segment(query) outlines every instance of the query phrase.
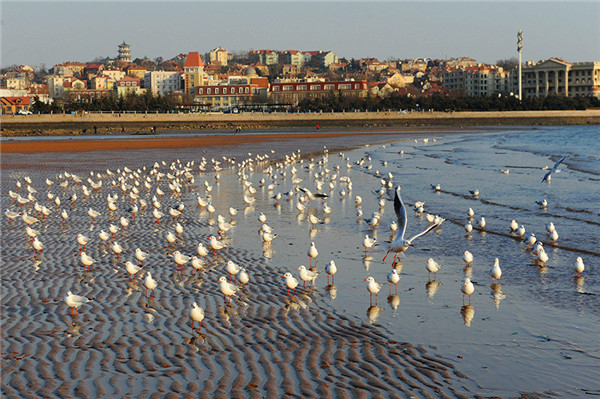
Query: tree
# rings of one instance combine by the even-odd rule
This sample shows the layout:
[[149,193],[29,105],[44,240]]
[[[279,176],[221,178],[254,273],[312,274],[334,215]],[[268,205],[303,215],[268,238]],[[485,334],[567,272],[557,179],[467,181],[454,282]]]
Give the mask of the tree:
[[496,65],[500,67],[501,67],[505,70],[511,70],[517,67],[518,65],[518,59],[515,57],[511,57],[513,58],[497,60]]

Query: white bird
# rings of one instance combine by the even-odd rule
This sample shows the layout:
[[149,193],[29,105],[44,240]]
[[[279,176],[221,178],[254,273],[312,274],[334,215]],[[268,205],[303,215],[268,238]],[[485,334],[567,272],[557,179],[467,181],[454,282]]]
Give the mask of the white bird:
[[517,230],[519,226],[517,222],[514,220],[512,220],[510,224],[510,230],[513,232]]
[[520,225],[518,229],[517,229],[515,233],[519,236],[522,237],[523,237],[525,233],[525,229],[523,225]]
[[584,272],[585,268],[583,261],[581,257],[578,257],[573,264],[573,266],[575,274],[579,274],[581,277],[583,270]]
[[140,262],[140,265],[143,265],[144,260],[148,257],[148,253],[147,253],[143,251],[139,248],[136,248],[135,252],[135,256],[138,261]]
[[314,200],[317,198],[326,198],[330,197],[326,194],[318,193],[313,193],[309,190],[305,188],[300,188],[301,191],[305,193],[308,198],[308,202],[306,203],[310,203],[310,201]]
[[556,230],[553,230],[549,235],[550,240],[554,243],[558,240],[559,236]]
[[373,249],[372,248],[374,245],[376,241],[376,239],[375,238],[371,238],[367,235],[365,235],[365,237],[363,241],[364,251],[365,255],[368,247],[369,247],[371,255],[373,253]]
[[196,256],[195,256],[191,258],[191,262],[192,266],[194,269],[194,273],[196,274],[201,270],[204,268],[204,261],[200,258]]
[[93,210],[95,209],[89,208],[88,210],[88,214],[92,219],[92,221],[95,221],[95,218],[101,215],[100,212]]
[[90,239],[82,234],[78,234],[77,237],[77,242],[79,243],[80,247],[80,251],[85,251],[85,247],[87,243],[88,243]]
[[203,257],[207,256],[208,254],[208,250],[202,243],[198,243],[197,248],[197,252],[198,256]]
[[483,217],[481,217],[480,221],[478,223],[478,228],[482,230],[485,228],[486,224],[485,218]]
[[535,243],[536,243],[537,239],[534,233],[532,233],[527,237],[526,242],[528,246],[528,247],[532,248]]
[[332,259],[325,267],[325,271],[328,276],[327,275],[328,282],[329,284],[329,276],[333,277],[332,278],[332,284],[334,284],[334,276],[337,271],[337,267],[334,261]]
[[542,249],[537,256],[537,260],[541,263],[542,266],[545,266],[546,262],[548,261],[549,257],[546,252]]
[[216,237],[212,236],[209,239],[209,243],[211,247],[213,250],[213,256],[217,256],[218,255],[218,251],[226,247],[226,245],[222,242],[217,240]]
[[177,238],[173,232],[171,231],[169,231],[166,236],[166,239],[169,244],[169,248],[172,248],[174,243],[176,242]]
[[28,213],[24,211],[22,215],[21,216],[22,220],[28,225],[30,226],[35,223],[39,221],[40,220],[36,218],[27,214]]
[[388,273],[387,278],[389,285],[389,289],[391,292],[391,284],[394,284],[396,292],[397,292],[397,283],[399,282],[400,278],[400,276],[397,271],[396,268],[392,268],[390,272]]
[[174,251],[173,253],[173,257],[176,264],[177,271],[181,271],[183,267],[191,258],[189,256],[182,254],[178,251]]
[[6,209],[5,214],[5,216],[9,218],[10,222],[11,221],[22,215],[21,213],[15,212],[8,209]]
[[160,219],[165,215],[155,207],[153,210],[153,216],[155,219],[155,223],[160,223]]
[[231,217],[231,220],[234,220],[235,215],[237,214],[237,210],[235,208],[231,207],[229,209],[229,213]]
[[308,282],[309,280],[309,289],[311,286],[311,284],[314,285],[316,279],[320,273],[321,272],[309,270],[303,265],[302,265],[297,268],[299,272],[300,279],[304,282],[304,287],[307,280]]
[[307,253],[309,257],[309,266],[312,266],[312,261],[314,258],[315,262],[315,267],[317,262],[316,258],[318,255],[318,251],[314,243],[315,242],[311,242],[311,245],[308,250]]
[[551,175],[556,172],[557,174],[559,171],[557,169],[561,162],[562,163],[565,159],[567,157],[562,157],[561,159],[557,161],[554,165],[543,177],[540,182],[541,183],[545,181],[551,182]]
[[474,258],[473,257],[472,253],[468,252],[470,251],[465,251],[463,255],[463,259],[466,264],[466,266],[470,266],[470,265]]
[[112,237],[115,238],[119,230],[118,226],[111,224],[109,227],[109,232],[110,232]]
[[463,284],[461,287],[461,291],[463,294],[463,306],[464,304],[464,299],[465,295],[469,295],[469,303],[470,305],[471,295],[474,291],[474,286],[470,279],[471,278],[466,277]]
[[34,249],[34,256],[39,252],[40,256],[42,251],[42,250],[44,247],[43,243],[40,241],[39,241],[38,237],[34,237],[34,239],[32,245]]
[[103,230],[101,230],[99,234],[99,237],[101,241],[101,245],[106,244],[106,241],[111,237]]
[[500,280],[502,273],[501,269],[499,265],[499,259],[497,258],[495,258],[495,260],[491,270],[490,271],[490,276],[491,276],[493,280],[492,282],[496,279]]
[[429,279],[430,277],[430,273],[434,272],[434,280],[438,279],[437,278],[437,271],[439,271],[440,267],[440,266],[437,262],[432,259],[434,258],[429,258],[426,265],[426,268],[429,274]]
[[299,283],[297,279],[291,275],[292,274],[288,272],[281,276],[281,277],[285,278],[285,283],[288,289],[287,295],[288,294],[289,296],[289,292],[290,288],[293,292],[293,295],[295,295],[295,289]]
[[126,270],[129,275],[130,275],[130,279],[133,279],[136,273],[137,274],[141,269],[141,267],[132,263],[131,261],[127,261],[125,264]]
[[473,197],[477,198],[479,195],[479,190],[477,189],[473,190],[468,191],[472,194]]
[[233,261],[229,260],[226,265],[226,270],[229,275],[229,281],[233,278],[241,271],[241,267],[235,263]]
[[473,227],[470,221],[469,220],[465,226],[465,230],[467,234],[470,234],[472,232],[473,228]]
[[157,286],[157,282],[152,276],[150,272],[147,272],[147,274],[144,280],[144,285],[146,289],[146,297],[148,297],[148,290],[152,290],[152,296],[153,298],[155,294],[154,291]]
[[413,241],[417,238],[427,233],[440,225],[443,221],[443,219],[437,224],[432,225],[420,233],[415,235],[409,239],[404,239],[407,225],[407,219],[406,210],[400,194],[400,185],[396,189],[394,203],[394,207],[398,222],[398,224],[401,228],[401,234],[398,235],[391,244],[388,251],[383,259],[384,262],[390,252],[395,252],[393,264],[394,266],[396,263],[396,259],[398,254],[403,252],[411,246]]
[[85,251],[82,251],[80,255],[80,260],[82,264],[86,267],[86,270],[89,270],[91,265],[92,265],[97,261],[93,259],[93,258],[88,255],[87,255]]
[[220,285],[220,289],[222,293],[224,296],[224,301],[229,302],[230,302],[230,297],[234,295],[235,295],[239,288],[235,285],[231,283],[228,282],[225,276],[223,276],[219,278]]
[[123,231],[124,230],[128,227],[129,223],[129,220],[126,218],[122,216],[121,218],[120,216],[120,223],[122,227]]
[[471,208],[470,207],[467,211],[467,215],[469,218],[473,217],[474,213],[473,209]]
[[199,324],[198,330],[201,331],[201,323],[205,316],[204,309],[198,306],[196,302],[194,302],[189,314],[192,321],[192,333],[194,332],[195,326],[195,322],[198,322]]
[[120,255],[123,250],[123,249],[119,243],[115,241],[112,246],[111,248],[117,257],[118,261],[120,259]]
[[376,297],[376,303],[377,301],[377,295],[381,288],[381,284],[379,284],[375,281],[373,277],[372,278],[371,276],[366,279],[363,281],[367,282],[367,290],[369,291],[370,295],[370,302],[372,299],[372,294],[375,293]]
[[74,317],[77,315],[78,307],[84,304],[85,303],[91,302],[92,300],[85,297],[73,294],[70,290],[65,297],[64,300],[67,306],[71,307],[70,314],[70,315]]
[[554,231],[556,230],[555,225],[554,226],[553,222],[549,222],[547,226],[546,225],[547,235],[548,235]]
[[544,199],[540,201],[536,201],[536,203],[539,207],[541,209],[546,209],[548,204],[547,200],[545,199]]
[[265,214],[261,212],[258,217],[258,219],[261,224],[266,222],[267,218]]
[[247,285],[249,281],[249,275],[245,268],[241,268],[240,272],[238,274],[238,281],[242,284]]

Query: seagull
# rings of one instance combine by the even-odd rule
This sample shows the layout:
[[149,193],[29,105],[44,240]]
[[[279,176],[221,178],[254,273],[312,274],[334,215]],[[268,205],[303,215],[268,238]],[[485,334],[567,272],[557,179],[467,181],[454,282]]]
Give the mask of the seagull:
[[95,218],[101,215],[100,212],[93,210],[95,209],[89,208],[88,211],[88,215],[92,218],[92,222],[95,221]]
[[223,276],[219,278],[220,285],[220,289],[221,291],[224,296],[224,301],[226,302],[230,302],[230,298],[233,294],[234,296],[238,290],[237,286],[233,284],[228,282],[225,276]]
[[139,272],[141,269],[141,267],[132,263],[133,262],[127,261],[125,264],[126,270],[128,274],[129,272],[130,278],[131,279],[133,279],[135,274]]
[[520,225],[516,231],[516,234],[521,237],[523,237],[525,233],[525,229],[523,225]]
[[391,292],[391,284],[394,284],[396,292],[397,292],[397,284],[400,280],[400,276],[395,268],[392,268],[390,272],[388,273],[387,278],[389,285],[389,292]]
[[556,230],[553,230],[549,235],[550,240],[554,243],[558,240],[559,236]]
[[334,282],[334,276],[337,271],[337,267],[334,261],[332,260],[331,259],[330,263],[325,266],[325,271],[327,274],[328,284],[329,282],[329,277],[331,274],[332,280],[332,285]]
[[550,184],[551,179],[551,175],[556,172],[557,173],[561,172],[559,171],[561,170],[557,170],[558,166],[565,160],[566,156],[564,156],[554,164],[554,165],[543,177],[540,182],[541,183],[545,181],[548,181]]
[[16,218],[22,215],[21,213],[15,212],[8,209],[6,209],[5,213],[6,217],[8,217],[11,222]]
[[249,275],[245,268],[241,268],[240,272],[238,274],[238,281],[242,284],[247,285],[249,281]]
[[499,264],[499,259],[497,258],[495,258],[494,264],[490,272],[490,274],[493,280],[492,283],[496,279],[500,280],[502,272],[500,267]]
[[40,256],[42,251],[42,250],[44,247],[43,243],[37,239],[39,238],[37,237],[35,237],[33,241],[32,245],[34,249],[34,256],[39,252]]
[[467,212],[467,216],[470,218],[472,218],[474,214],[474,212],[472,208],[469,208]]
[[461,291],[463,294],[463,306],[464,304],[464,299],[465,295],[469,295],[469,305],[470,303],[471,295],[474,291],[474,286],[470,279],[467,276],[464,281],[463,285],[461,287]]
[[86,265],[86,270],[90,271],[89,270],[91,265],[96,262],[93,258],[87,255],[85,251],[82,251],[80,255],[81,264],[82,263],[85,267]]
[[472,232],[473,228],[473,227],[470,221],[469,220],[465,226],[465,230],[467,234],[470,234]]
[[218,255],[218,251],[226,247],[226,245],[222,242],[217,240],[216,237],[212,236],[209,239],[209,241],[210,245],[213,250],[213,256],[217,257],[216,256]]
[[295,288],[296,288],[298,284],[298,280],[294,277],[291,275],[292,274],[288,272],[283,275],[280,277],[286,278],[285,282],[288,289],[288,297],[290,288],[293,292],[292,296],[295,295]]
[[203,259],[195,256],[191,258],[191,263],[194,269],[195,274],[197,274],[204,266],[204,264]]
[[485,228],[486,222],[484,217],[481,217],[480,221],[478,223],[478,228],[482,230]]
[[36,218],[27,214],[27,212],[23,212],[23,213],[21,216],[22,219],[26,224],[30,226],[35,223],[39,221],[40,220]]
[[308,218],[309,224],[310,222],[313,226],[313,229],[317,227],[315,226],[322,221],[321,220],[312,214],[309,214]]
[[395,265],[397,255],[403,252],[412,245],[413,240],[427,233],[440,225],[443,221],[443,220],[436,224],[434,223],[422,232],[408,239],[404,239],[407,225],[407,219],[406,210],[400,194],[400,185],[396,189],[394,203],[394,207],[398,222],[398,224],[401,228],[401,234],[397,236],[391,244],[388,251],[383,259],[384,262],[390,251],[395,252],[394,260],[392,264]]
[[581,277],[584,270],[585,269],[583,261],[581,257],[578,257],[574,263],[573,264],[575,274],[579,274]]
[[136,258],[140,263],[140,265],[143,265],[144,260],[148,257],[148,253],[144,252],[139,248],[136,248],[135,252],[135,256]]
[[85,247],[88,242],[89,242],[89,238],[85,236],[82,234],[78,234],[77,236],[77,240],[80,246],[80,251],[85,251]]
[[317,262],[316,258],[318,255],[318,251],[316,247],[315,246],[314,242],[311,242],[311,245],[307,253],[309,257],[309,262],[310,260],[309,266],[312,266],[312,259],[315,259],[315,267]]
[[208,250],[202,243],[198,243],[197,248],[197,252],[198,256],[203,257],[207,256],[208,254]]
[[365,255],[368,247],[370,250],[371,255],[373,252],[372,248],[376,241],[376,239],[375,238],[371,238],[367,235],[365,235],[365,237],[363,241],[363,245],[365,249],[364,250]]
[[477,189],[473,190],[470,190],[469,192],[473,197],[477,198],[479,195],[479,190]]
[[466,264],[466,266],[470,266],[470,265],[473,260],[473,255],[469,251],[465,251],[463,255],[463,259]]
[[116,256],[117,254],[117,258],[119,261],[120,257],[120,253],[124,250],[123,249],[118,242],[115,241],[112,246],[111,248],[113,252],[114,252]]
[[182,254],[178,251],[173,251],[173,256],[174,260],[177,265],[177,271],[181,271],[182,270],[184,265],[192,258],[190,257]]
[[152,297],[154,297],[154,291],[157,286],[157,282],[152,276],[150,272],[147,272],[147,274],[144,281],[144,285],[146,289],[146,297],[148,297],[148,290],[152,290]]
[[229,275],[229,281],[233,278],[241,271],[241,267],[235,263],[233,261],[229,260],[226,265],[226,270]]
[[433,272],[434,274],[434,280],[438,279],[437,278],[437,272],[440,268],[440,266],[437,262],[432,259],[434,258],[429,258],[426,265],[426,268],[429,273],[429,280],[430,278],[430,273]]
[[173,247],[173,245],[177,239],[177,238],[173,232],[169,231],[166,236],[167,241],[169,244],[169,248]]
[[196,302],[194,302],[189,314],[191,319],[192,319],[192,333],[194,332],[195,326],[195,324],[196,320],[199,324],[198,330],[200,331],[201,329],[201,323],[204,318],[204,309],[198,306]]
[[517,230],[519,226],[519,224],[514,220],[512,220],[510,224],[510,230],[513,232]]
[[550,223],[546,226],[547,234],[548,235],[552,232],[556,230],[554,225],[553,222],[548,222]]
[[307,203],[307,204],[311,202],[310,201],[314,200],[317,198],[326,198],[330,197],[326,194],[318,193],[313,193],[309,190],[305,188],[300,188],[301,191],[305,193],[309,200]]
[[544,199],[540,201],[536,201],[536,203],[539,207],[541,209],[546,209],[548,204],[547,200],[545,199]]
[[70,315],[74,317],[78,316],[77,315],[77,311],[78,307],[85,303],[92,301],[92,300],[82,296],[72,294],[70,290],[65,297],[64,300],[67,305],[71,308]]
[[303,286],[305,286],[306,281],[309,281],[309,289],[311,286],[311,282],[313,286],[318,275],[321,272],[308,270],[304,265],[302,265],[296,269],[299,270],[299,275],[301,279],[304,283]]
[[539,253],[538,252],[537,259],[541,264],[541,266],[545,267],[546,262],[548,261],[549,257],[545,251],[543,250],[543,246],[542,249]]
[[363,280],[368,283],[367,286],[367,290],[369,291],[370,295],[370,302],[372,299],[372,294],[375,293],[376,295],[376,303],[377,301],[377,295],[381,288],[381,284],[376,283],[373,277],[369,276],[367,279]]
[[39,234],[39,231],[27,226],[26,229],[26,233],[29,238],[30,236],[30,242],[32,242],[35,237]]

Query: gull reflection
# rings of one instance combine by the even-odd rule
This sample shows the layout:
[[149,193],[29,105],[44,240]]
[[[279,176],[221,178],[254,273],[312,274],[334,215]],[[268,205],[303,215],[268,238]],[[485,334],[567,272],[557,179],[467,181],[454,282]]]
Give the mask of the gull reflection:
[[577,286],[576,288],[577,292],[581,293],[585,293],[584,284],[584,279],[586,279],[582,276],[574,276],[574,280]]
[[363,259],[363,261],[365,268],[366,272],[367,270],[368,272],[371,265],[373,258],[372,256],[365,256]]
[[393,310],[396,310],[398,307],[400,303],[400,299],[399,296],[395,295],[390,295],[387,297],[387,301],[390,305]]
[[310,238],[313,239],[316,235],[318,231],[319,230],[315,228],[311,228],[313,229],[310,229],[309,234]]
[[325,288],[329,294],[332,300],[335,300],[337,296],[337,288],[335,285],[331,284],[332,285],[327,285]]
[[460,312],[462,316],[465,326],[469,327],[471,326],[471,322],[474,316],[475,310],[474,312],[474,307],[471,305],[463,305]]
[[376,305],[372,305],[374,306],[370,306],[367,310],[367,316],[370,322],[372,323],[376,322],[377,319],[380,313],[383,308]]
[[428,281],[425,286],[427,294],[429,298],[433,298],[434,296],[437,292],[439,288],[440,284],[439,282],[434,280],[435,281]]
[[469,278],[470,280],[472,277],[472,267],[470,266],[466,266],[463,268],[464,276]]
[[507,297],[503,293],[500,283],[492,283],[490,287],[492,290],[491,294],[493,298],[496,309],[499,309],[500,302]]

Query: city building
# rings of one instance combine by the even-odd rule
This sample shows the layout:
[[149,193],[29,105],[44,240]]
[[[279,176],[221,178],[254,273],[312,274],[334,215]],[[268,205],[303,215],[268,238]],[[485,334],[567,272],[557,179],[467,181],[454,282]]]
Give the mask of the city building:
[[195,92],[195,87],[200,86],[204,84],[204,65],[201,58],[199,52],[189,52],[186,58],[184,65],[184,93],[186,94],[193,95]]
[[135,95],[140,94],[141,87],[139,78],[135,78],[128,76],[126,76],[116,82],[117,92],[118,97],[124,97],[128,95]]
[[210,64],[217,64],[223,66],[227,65],[230,58],[230,55],[227,50],[219,47],[214,49],[209,53]]
[[337,55],[330,51],[308,51],[303,53],[304,59],[304,64],[306,65],[310,63],[312,59],[317,59],[320,67],[328,68],[330,64],[335,63],[339,61]]
[[[553,95],[574,97],[575,96],[589,96],[600,97],[600,62],[580,62],[572,63],[556,58],[552,58],[538,63],[530,62],[526,63],[522,68],[522,85],[524,97],[537,97]],[[515,69],[515,78],[511,81],[515,92],[518,90],[517,85],[517,74]]]
[[295,66],[299,68],[303,67],[304,63],[304,55],[300,51],[294,50],[287,50],[282,53],[280,57],[282,60],[284,64],[294,65]]
[[269,89],[269,96],[272,101],[277,104],[287,104],[295,106],[302,100],[306,98],[318,98],[340,93],[345,96],[367,97],[368,91],[367,82],[363,80],[361,81],[327,81],[285,82],[271,83]]
[[31,104],[29,97],[25,96],[26,97],[1,97],[0,102],[2,106],[2,114],[6,115],[11,114],[17,114],[19,111],[24,110],[28,111]]
[[56,75],[68,77],[69,76],[84,76],[84,70],[87,64],[76,62],[67,62],[62,64],[58,64],[53,67],[53,74]]
[[511,88],[509,72],[500,67],[480,64],[474,67],[458,68],[445,68],[442,74],[442,83],[443,87],[462,95],[473,96],[486,96],[502,94],[510,94]]
[[182,89],[182,83],[181,72],[173,71],[154,71],[150,72],[146,72],[144,76],[144,88],[150,91],[153,96],[164,96],[166,95]]
[[118,55],[117,62],[130,63],[131,61],[130,45],[125,43],[125,41],[123,41],[123,43],[118,46]]
[[148,70],[138,65],[132,64],[131,64],[124,69],[126,74],[131,77],[136,78],[143,80],[147,71]]

